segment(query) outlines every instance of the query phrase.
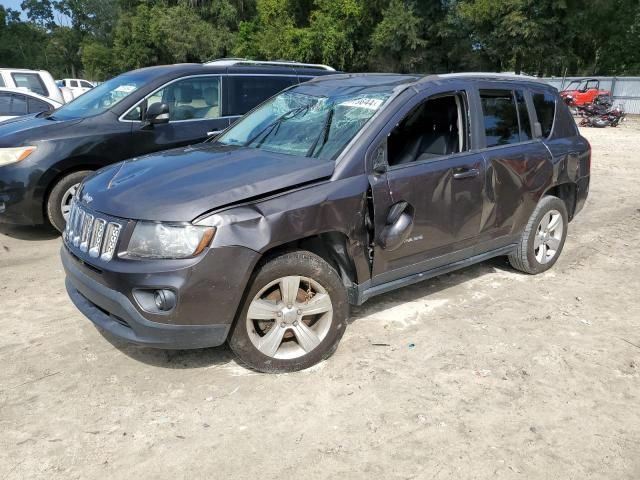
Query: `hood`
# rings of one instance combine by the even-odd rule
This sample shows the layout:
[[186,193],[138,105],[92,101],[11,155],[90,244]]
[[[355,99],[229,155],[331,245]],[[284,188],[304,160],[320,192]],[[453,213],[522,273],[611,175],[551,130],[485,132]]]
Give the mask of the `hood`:
[[333,174],[334,162],[273,153],[256,149],[201,144],[197,146],[170,150],[118,163],[101,170],[86,180],[80,195],[81,202],[95,210],[115,217],[157,221],[190,221],[206,212],[229,204],[329,177]]
[[82,121],[82,119],[62,120],[56,120],[41,114],[33,114],[10,119],[0,123],[0,147],[11,147],[55,137],[58,132]]

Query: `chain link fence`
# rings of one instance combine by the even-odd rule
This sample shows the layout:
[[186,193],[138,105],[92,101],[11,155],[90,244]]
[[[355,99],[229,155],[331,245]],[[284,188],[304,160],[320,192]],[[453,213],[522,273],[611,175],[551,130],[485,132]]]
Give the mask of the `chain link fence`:
[[601,89],[610,91],[613,97],[615,105],[621,105],[627,114],[640,114],[640,77],[565,77],[564,78],[548,77],[542,79],[560,91],[567,87],[571,81],[580,80],[586,78],[599,80]]

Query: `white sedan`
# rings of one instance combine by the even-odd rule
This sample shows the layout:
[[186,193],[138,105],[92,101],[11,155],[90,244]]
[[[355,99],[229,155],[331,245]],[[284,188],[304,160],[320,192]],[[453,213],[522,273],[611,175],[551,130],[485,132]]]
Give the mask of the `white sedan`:
[[59,102],[35,93],[21,89],[0,88],[0,122],[13,118],[24,115],[48,111],[52,111],[63,105]]

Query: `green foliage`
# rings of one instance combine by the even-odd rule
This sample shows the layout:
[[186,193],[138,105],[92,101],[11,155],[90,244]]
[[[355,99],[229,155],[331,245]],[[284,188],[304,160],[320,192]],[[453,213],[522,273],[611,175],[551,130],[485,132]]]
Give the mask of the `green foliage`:
[[26,21],[16,12],[0,6],[0,65],[47,69],[57,76],[83,76],[95,80],[103,80],[126,70],[167,63],[198,62],[231,55],[257,59],[285,59],[329,64],[346,71],[435,72],[475,70],[520,71],[531,74],[640,74],[640,2],[635,0],[429,0],[22,0]]

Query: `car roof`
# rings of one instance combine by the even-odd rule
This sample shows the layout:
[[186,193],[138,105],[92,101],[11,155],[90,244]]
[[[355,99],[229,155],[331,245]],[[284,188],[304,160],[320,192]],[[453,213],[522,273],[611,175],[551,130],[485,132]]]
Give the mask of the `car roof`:
[[63,105],[57,101],[47,97],[41,95],[31,91],[19,88],[12,88],[0,87],[0,92],[14,93],[22,95],[29,96],[48,103],[54,105]]
[[198,63],[186,63],[182,64],[165,65],[148,67],[124,73],[126,74],[135,73],[146,73],[151,74],[155,77],[176,77],[184,75],[221,74],[252,74],[275,75],[289,75],[314,76],[331,74],[335,72],[320,68],[309,67],[304,65],[295,66],[291,65],[265,65],[249,64],[227,65],[210,65]]
[[460,80],[505,82],[535,85],[537,87],[551,87],[541,79],[529,76],[510,74],[479,72],[466,72],[462,73],[440,74],[431,75],[375,73],[341,74],[317,77],[306,83],[325,86],[327,91],[341,87],[385,87],[389,89],[415,87],[418,91],[427,88],[431,83],[436,82]]

